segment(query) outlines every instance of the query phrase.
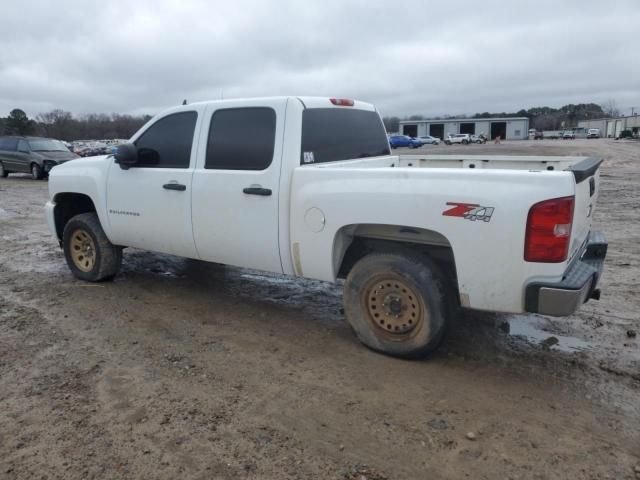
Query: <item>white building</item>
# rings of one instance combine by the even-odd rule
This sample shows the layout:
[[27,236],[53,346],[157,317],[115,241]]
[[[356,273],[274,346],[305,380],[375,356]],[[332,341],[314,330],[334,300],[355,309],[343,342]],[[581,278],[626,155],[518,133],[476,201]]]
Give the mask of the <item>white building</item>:
[[623,130],[631,130],[635,137],[640,134],[640,115],[634,115],[630,116],[615,118],[607,118],[579,121],[578,126],[588,129],[592,128],[596,128],[600,129],[600,136],[607,138],[618,138]]
[[508,117],[506,118],[458,118],[423,120],[412,120],[400,121],[400,133],[406,135],[414,137],[429,135],[442,139],[449,135],[461,133],[476,134],[483,134],[492,139],[498,136],[502,139],[511,140],[528,139],[529,121],[528,117]]

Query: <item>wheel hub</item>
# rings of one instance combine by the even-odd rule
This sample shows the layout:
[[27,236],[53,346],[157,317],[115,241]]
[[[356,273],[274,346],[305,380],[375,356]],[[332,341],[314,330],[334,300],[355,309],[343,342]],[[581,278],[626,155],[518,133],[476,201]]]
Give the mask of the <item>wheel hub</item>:
[[422,320],[422,307],[417,296],[411,287],[403,280],[396,278],[383,278],[371,282],[369,288],[364,289],[368,314],[371,322],[388,334],[398,335],[407,334],[415,329]]
[[70,244],[71,254],[74,263],[77,268],[84,272],[88,272],[92,270],[95,263],[95,245],[91,236],[84,230],[77,230],[73,233]]

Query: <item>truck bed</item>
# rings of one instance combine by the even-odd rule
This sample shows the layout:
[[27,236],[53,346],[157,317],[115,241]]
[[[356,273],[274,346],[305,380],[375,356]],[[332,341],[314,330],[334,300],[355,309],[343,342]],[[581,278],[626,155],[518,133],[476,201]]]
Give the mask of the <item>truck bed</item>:
[[446,154],[444,155],[411,155],[389,156],[328,163],[315,165],[320,168],[351,167],[367,167],[371,168],[390,167],[435,168],[471,168],[501,170],[552,171],[557,170],[561,171],[574,170],[577,165],[581,164],[590,163],[591,157],[564,156],[510,156],[488,155],[456,155]]

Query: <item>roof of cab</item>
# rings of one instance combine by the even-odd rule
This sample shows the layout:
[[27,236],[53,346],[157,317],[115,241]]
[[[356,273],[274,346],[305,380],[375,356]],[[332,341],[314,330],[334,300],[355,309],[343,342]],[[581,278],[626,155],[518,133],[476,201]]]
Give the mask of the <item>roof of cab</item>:
[[240,103],[245,103],[249,104],[253,102],[257,102],[267,100],[280,100],[284,101],[290,99],[296,99],[301,102],[304,108],[350,108],[364,110],[375,111],[375,107],[372,104],[356,100],[354,100],[354,106],[347,106],[335,105],[331,102],[331,98],[339,98],[337,97],[324,97],[302,96],[275,96],[271,97],[260,97],[234,98],[196,102],[184,105],[180,105],[168,108],[163,113],[174,111],[181,111],[189,108],[189,106],[198,105],[228,105]]

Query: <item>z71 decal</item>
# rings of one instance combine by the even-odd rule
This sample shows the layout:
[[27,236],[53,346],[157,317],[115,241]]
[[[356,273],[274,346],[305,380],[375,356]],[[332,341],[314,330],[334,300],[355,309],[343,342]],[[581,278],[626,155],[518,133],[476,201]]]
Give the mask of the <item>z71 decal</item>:
[[441,214],[444,216],[461,217],[468,220],[474,221],[478,220],[479,221],[490,222],[495,207],[487,207],[476,204],[453,202],[448,202],[445,204],[454,207],[446,210]]

